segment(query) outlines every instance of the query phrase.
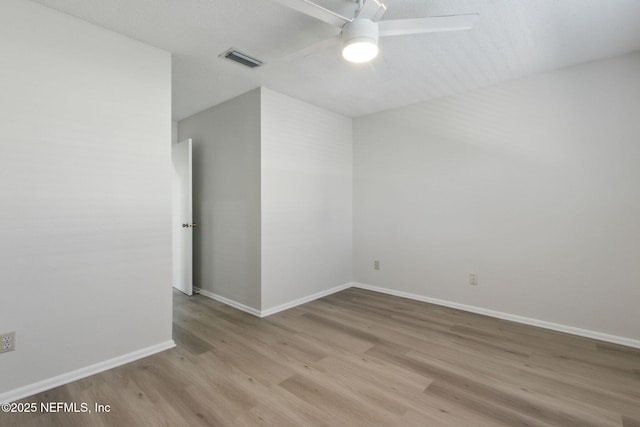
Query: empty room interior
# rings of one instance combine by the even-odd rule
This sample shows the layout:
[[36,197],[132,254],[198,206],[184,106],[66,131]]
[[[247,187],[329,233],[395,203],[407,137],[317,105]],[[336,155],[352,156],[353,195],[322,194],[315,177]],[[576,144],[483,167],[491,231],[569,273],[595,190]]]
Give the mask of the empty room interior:
[[0,426],[597,426],[640,427],[640,4],[639,0],[1,0],[0,5],[0,273]]

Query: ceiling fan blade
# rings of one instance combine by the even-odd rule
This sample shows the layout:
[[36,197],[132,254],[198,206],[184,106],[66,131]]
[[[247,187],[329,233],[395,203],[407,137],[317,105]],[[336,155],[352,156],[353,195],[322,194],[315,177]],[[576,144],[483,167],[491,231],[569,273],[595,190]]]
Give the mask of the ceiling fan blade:
[[379,36],[393,36],[414,34],[436,32],[455,31],[471,29],[479,16],[478,14],[470,14],[466,15],[440,16],[411,19],[382,21],[378,22],[379,26]]
[[381,17],[380,8],[383,14],[386,10],[386,6],[384,1],[380,0],[365,0],[365,1],[361,9],[357,13],[356,18],[361,18],[375,20],[375,18],[379,13]]
[[331,47],[340,43],[340,35],[331,38],[320,41],[295,52],[289,54],[283,57],[282,60],[290,62],[306,57],[320,51]]
[[339,14],[314,3],[308,0],[273,0],[287,7],[310,16],[334,26],[341,28],[345,24],[352,21],[352,19],[343,16]]

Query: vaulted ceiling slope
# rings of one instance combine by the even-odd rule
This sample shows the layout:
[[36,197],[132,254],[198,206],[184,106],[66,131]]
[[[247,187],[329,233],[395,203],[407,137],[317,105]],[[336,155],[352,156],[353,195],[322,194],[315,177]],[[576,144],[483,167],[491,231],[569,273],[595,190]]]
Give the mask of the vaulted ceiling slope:
[[[342,59],[337,46],[288,63],[281,57],[340,32],[327,24],[268,0],[35,0],[42,4],[173,53],[173,116],[178,120],[238,95],[260,85],[343,114],[354,117],[466,91],[511,79],[629,52],[640,50],[640,0],[392,0],[383,20],[455,14],[479,13],[480,17],[473,30],[385,38],[380,40],[380,54],[370,64],[351,64]],[[263,60],[265,65],[253,70],[217,57],[230,46]],[[356,0],[317,0],[317,4],[352,17],[356,7]]]

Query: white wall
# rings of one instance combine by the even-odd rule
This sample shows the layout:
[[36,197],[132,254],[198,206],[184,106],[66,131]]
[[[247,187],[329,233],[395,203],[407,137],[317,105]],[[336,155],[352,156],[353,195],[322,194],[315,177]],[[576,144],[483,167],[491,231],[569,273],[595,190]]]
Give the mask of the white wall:
[[245,94],[180,121],[178,125],[178,142],[188,138],[193,138],[193,191],[194,221],[198,226],[194,231],[194,285],[204,290],[259,310],[260,304],[260,90],[256,89]]
[[0,355],[0,401],[12,395],[9,391],[152,346],[171,344],[170,128],[171,115],[170,55],[26,0],[3,0],[0,6],[0,130],[0,273],[1,287],[0,332],[17,331],[16,351]]
[[178,141],[178,125],[177,121],[173,121],[172,119],[171,126],[171,138],[172,144],[176,144],[181,141]]
[[350,283],[352,275],[352,173],[351,119],[305,103],[263,88],[259,88],[178,122],[178,140],[194,138],[194,221],[199,224],[194,235],[194,283],[207,293],[250,308],[254,314]]
[[262,144],[262,310],[266,309],[352,282],[352,119],[263,88],[261,101]]
[[[458,96],[363,117],[354,121],[354,195],[355,280],[363,283],[635,339],[640,338],[640,311],[636,308],[640,297],[640,143],[640,53],[498,85]],[[478,273],[480,286],[469,286],[469,273]],[[374,258],[381,261],[381,271],[372,270]]]

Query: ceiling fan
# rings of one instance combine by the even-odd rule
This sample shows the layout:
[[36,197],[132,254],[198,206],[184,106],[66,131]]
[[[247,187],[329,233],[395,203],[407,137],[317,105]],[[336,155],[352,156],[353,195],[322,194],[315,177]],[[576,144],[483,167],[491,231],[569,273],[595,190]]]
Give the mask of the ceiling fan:
[[479,14],[472,14],[428,17],[409,19],[380,21],[391,0],[357,0],[357,9],[352,19],[325,8],[309,0],[273,0],[283,5],[341,29],[340,35],[324,40],[285,57],[286,61],[309,55],[318,50],[342,43],[342,55],[348,61],[358,63],[368,62],[378,55],[378,37],[396,36],[424,33],[464,30],[471,29]]

